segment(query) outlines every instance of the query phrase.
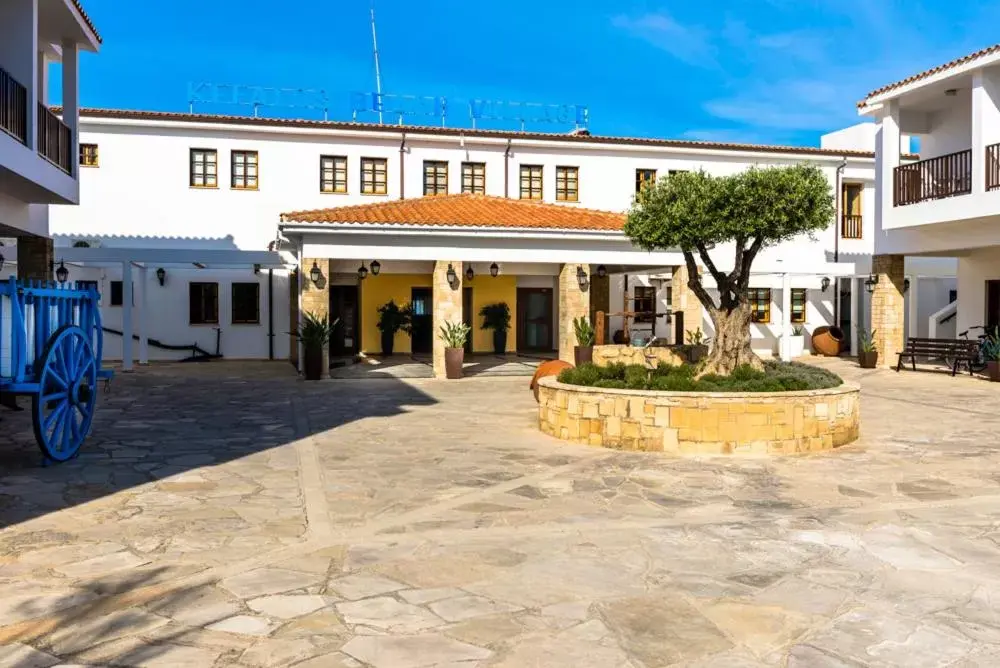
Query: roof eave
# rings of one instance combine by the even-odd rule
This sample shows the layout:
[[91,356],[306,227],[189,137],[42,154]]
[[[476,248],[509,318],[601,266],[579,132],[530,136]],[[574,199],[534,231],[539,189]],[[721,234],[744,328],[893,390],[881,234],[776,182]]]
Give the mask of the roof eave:
[[1000,62],[1000,50],[992,53],[988,53],[963,63],[958,64],[924,76],[914,75],[919,78],[898,85],[894,84],[878,93],[867,97],[858,103],[859,110],[868,109],[874,110],[882,107],[886,102],[903,96],[925,87],[939,83]]
[[327,222],[290,221],[284,220],[278,224],[278,231],[296,233],[339,233],[356,234],[388,232],[399,235],[435,235],[489,237],[507,237],[511,236],[532,237],[548,237],[557,236],[563,238],[570,236],[593,238],[603,237],[624,238],[624,231],[618,230],[563,228],[523,228],[491,226],[445,225],[429,224],[371,223],[343,221]]

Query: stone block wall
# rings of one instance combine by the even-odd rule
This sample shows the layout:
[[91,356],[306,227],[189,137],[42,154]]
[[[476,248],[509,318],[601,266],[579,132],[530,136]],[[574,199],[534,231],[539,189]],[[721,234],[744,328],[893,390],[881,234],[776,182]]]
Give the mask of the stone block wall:
[[52,238],[25,235],[17,237],[17,279],[22,280],[31,280],[50,281],[54,280],[53,267],[54,255]]
[[[445,345],[439,336],[442,325],[446,322],[459,323],[463,322],[462,293],[462,286],[464,271],[462,261],[449,261],[439,260],[435,262],[432,278],[433,325],[433,371],[436,378],[446,378],[445,353]],[[453,283],[449,283],[447,276],[449,265],[454,271],[456,278]]]
[[594,346],[593,353],[593,363],[598,366],[607,366],[614,363],[619,363],[628,365],[637,364],[655,367],[661,362],[671,366],[679,366],[686,363],[695,363],[707,354],[707,348],[703,346],[653,346],[646,348],[615,344]]
[[581,288],[578,277],[578,269],[582,266],[577,264],[564,264],[561,268],[558,280],[559,317],[558,328],[558,349],[559,359],[574,364],[574,348],[576,344],[575,330],[573,322],[576,317],[590,317],[590,300],[588,288]]
[[905,257],[901,255],[875,255],[872,261],[872,271],[878,280],[871,298],[871,328],[875,331],[874,341],[879,355],[878,364],[883,367],[891,367],[897,363],[898,353],[902,351],[905,345],[905,326],[904,271]]
[[[300,267],[300,281],[302,313],[321,317],[330,315],[330,280],[332,265],[332,260],[325,258],[304,258]],[[329,361],[329,345],[324,350],[323,378],[328,377]],[[313,283],[310,274],[314,263],[319,267],[322,276],[319,282]]]
[[624,450],[656,451],[677,455],[780,455],[824,451],[850,443],[858,438],[860,412],[860,390],[858,386],[846,384],[840,387],[824,390],[764,394],[758,393],[689,393],[607,389],[566,385],[549,376],[539,382],[539,427],[544,433],[567,441]]
[[[686,265],[681,265],[674,268],[671,280],[671,308],[674,313],[683,313],[685,336],[683,341],[672,341],[676,344],[687,344],[686,332],[701,329],[704,309],[700,301],[694,293],[688,286],[688,279],[689,273]],[[673,323],[671,334],[673,334]]]

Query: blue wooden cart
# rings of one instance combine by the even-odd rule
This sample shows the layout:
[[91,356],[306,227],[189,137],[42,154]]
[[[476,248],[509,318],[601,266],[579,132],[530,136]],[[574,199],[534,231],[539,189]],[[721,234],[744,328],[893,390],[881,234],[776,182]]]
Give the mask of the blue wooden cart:
[[65,461],[76,455],[91,426],[95,410],[98,380],[111,378],[112,371],[101,369],[103,338],[97,292],[94,288],[38,282],[20,282],[13,278],[0,282],[0,393],[30,396],[32,400],[32,418],[36,440],[47,460]]

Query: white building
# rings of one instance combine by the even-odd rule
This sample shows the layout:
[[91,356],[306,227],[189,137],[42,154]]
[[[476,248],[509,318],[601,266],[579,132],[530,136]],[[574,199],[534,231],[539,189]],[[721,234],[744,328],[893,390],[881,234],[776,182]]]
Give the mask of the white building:
[[[961,332],[975,326],[987,326],[991,331],[1000,324],[1000,44],[969,55],[873,91],[858,106],[861,115],[874,118],[877,124],[875,242],[873,325],[879,332],[878,342],[882,364],[894,364],[905,334],[899,326],[905,308],[900,293],[904,281],[902,265],[924,258],[957,258],[957,330]],[[909,163],[901,158],[900,139],[902,134],[919,137],[921,161]]]
[[[867,276],[874,241],[874,153],[849,145],[872,140],[866,127],[831,137],[834,148],[787,147],[530,132],[511,132],[190,114],[87,109],[82,112],[82,140],[90,163],[81,168],[81,206],[52,208],[51,227],[62,246],[116,244],[115,237],[128,237],[128,244],[263,251],[276,239],[279,216],[289,211],[334,208],[434,195],[468,193],[545,202],[561,207],[625,212],[644,179],[667,176],[673,171],[702,169],[717,175],[739,172],[750,165],[783,165],[806,161],[819,165],[838,194],[838,218],[825,232],[765,250],[755,264],[758,323],[754,324],[755,347],[773,354],[782,328],[783,275],[788,275],[793,322],[809,332],[821,325],[841,325],[850,335],[866,310],[860,276]],[[227,357],[261,357],[269,334],[288,332],[288,325],[234,323],[222,296],[232,294],[232,283],[252,282],[250,268],[212,273],[189,265],[166,267],[167,279],[161,287],[150,264],[144,280],[151,299],[149,337],[169,344],[197,344],[214,352],[216,327],[221,329],[221,351]],[[682,263],[677,253],[640,262],[609,259],[604,264],[612,276],[608,309],[612,313],[652,306],[660,313],[671,307],[672,268]],[[370,247],[358,258],[341,245],[328,256],[342,262],[396,260],[431,261],[437,258],[400,256],[398,249]],[[918,324],[947,303],[948,282],[934,277],[920,293]],[[71,264],[72,277],[99,281],[102,295],[121,292],[112,283],[122,279],[113,266],[97,272]],[[543,290],[557,288],[558,263],[523,274],[518,285]],[[214,291],[210,327],[193,315],[196,289]],[[289,291],[284,271],[274,271],[273,312],[284,313]],[[684,329],[712,332],[704,315],[687,319]],[[498,253],[504,241],[483,233],[478,243]],[[107,323],[122,319],[109,296],[103,305]],[[656,335],[671,339],[671,327],[659,318]],[[175,358],[183,353],[152,349],[152,358]],[[381,236],[383,247],[404,243],[398,235]],[[725,247],[714,251],[721,266],[732,260]],[[288,353],[287,341],[271,349],[278,358]],[[622,328],[621,317],[611,319],[609,335]],[[483,259],[474,271],[481,274],[493,262]],[[557,333],[550,327],[551,350],[557,348]],[[357,283],[356,276],[342,275],[337,280]],[[377,352],[358,340],[353,348]],[[190,283],[215,284],[215,288],[193,288]],[[386,275],[406,269],[385,265]],[[557,300],[552,300],[553,323],[557,320]],[[263,272],[255,277],[265,295]],[[117,350],[111,336],[105,350]],[[430,276],[429,264],[417,273]]]

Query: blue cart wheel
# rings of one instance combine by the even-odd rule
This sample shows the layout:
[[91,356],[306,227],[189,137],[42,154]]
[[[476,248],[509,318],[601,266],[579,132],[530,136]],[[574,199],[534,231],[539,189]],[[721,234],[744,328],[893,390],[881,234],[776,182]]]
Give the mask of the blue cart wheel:
[[33,396],[33,422],[36,439],[44,455],[56,461],[66,461],[77,453],[90,428],[95,408],[98,366],[88,337],[80,327],[70,325],[60,329],[50,340],[43,356],[39,359],[36,374],[40,388],[39,393]]

